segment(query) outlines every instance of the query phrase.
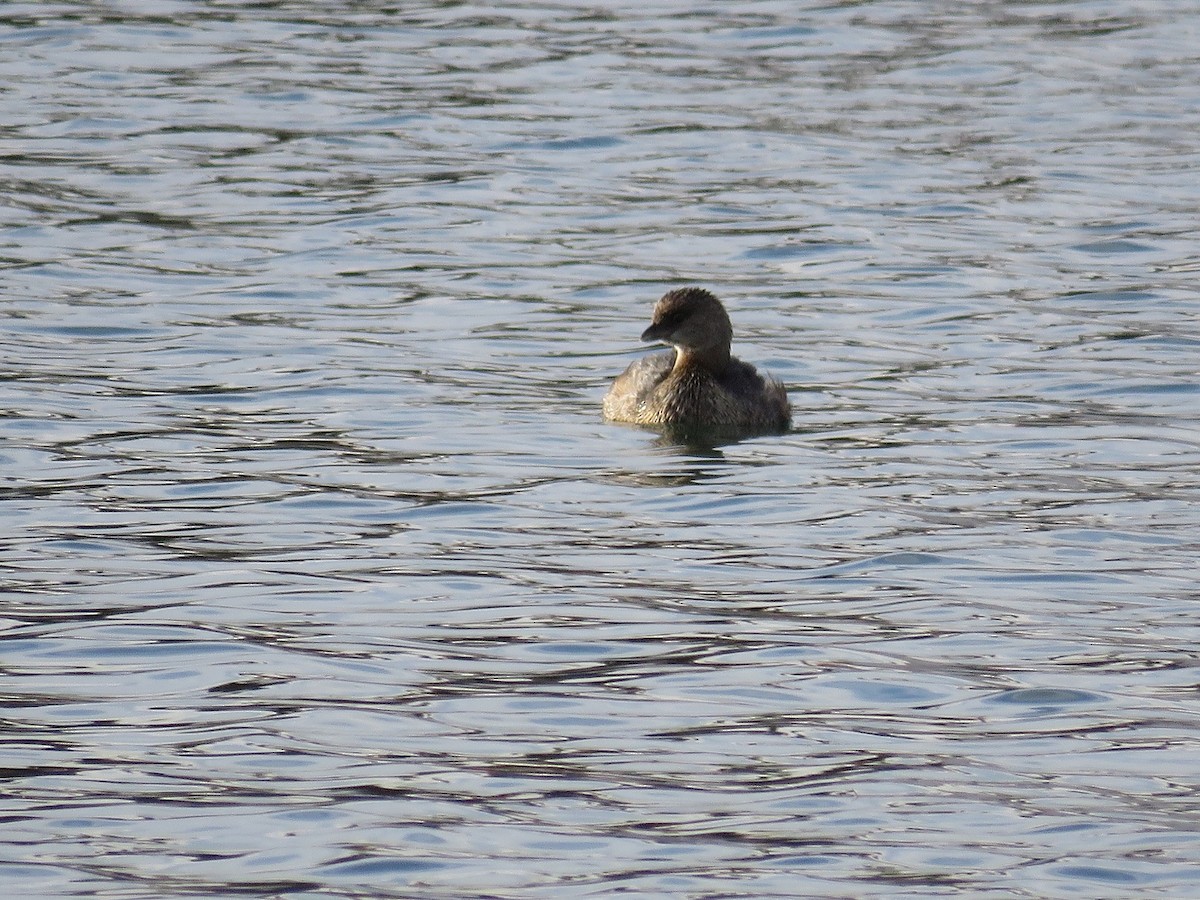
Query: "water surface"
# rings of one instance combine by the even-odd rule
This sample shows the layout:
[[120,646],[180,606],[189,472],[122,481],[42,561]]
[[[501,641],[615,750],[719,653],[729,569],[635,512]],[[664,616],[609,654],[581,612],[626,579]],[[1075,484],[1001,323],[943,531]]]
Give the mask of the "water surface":
[[[1197,210],[1200,206],[1200,16],[1189,3],[801,4],[763,1],[683,11],[671,3],[526,4],[515,11],[463,4],[9,4],[0,15],[5,204],[0,219],[0,412],[4,822],[0,874],[21,896],[678,897],[1193,896],[1200,873],[1196,686],[1200,465]],[[656,296],[687,282],[711,287],[730,305],[740,354],[783,379],[796,408],[793,432],[711,448],[682,446],[598,418],[605,385],[633,358]]]

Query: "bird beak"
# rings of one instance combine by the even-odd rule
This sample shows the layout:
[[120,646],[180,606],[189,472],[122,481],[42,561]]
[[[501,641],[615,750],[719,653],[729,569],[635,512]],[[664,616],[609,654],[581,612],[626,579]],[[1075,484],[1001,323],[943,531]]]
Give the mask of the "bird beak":
[[653,324],[642,333],[641,338],[642,342],[657,341],[663,340],[665,336],[660,324]]

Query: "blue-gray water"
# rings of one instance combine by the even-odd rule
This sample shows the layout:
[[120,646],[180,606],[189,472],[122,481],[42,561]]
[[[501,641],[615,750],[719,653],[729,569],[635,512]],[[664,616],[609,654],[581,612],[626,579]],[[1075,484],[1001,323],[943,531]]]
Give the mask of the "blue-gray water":
[[[12,896],[525,897],[1194,897],[1200,880],[1200,588],[1200,11],[1191,0],[997,3],[535,3],[509,8],[453,3],[177,3],[12,3],[0,10],[0,288],[0,576],[3,588],[0,878]],[[632,359],[656,296],[683,283],[705,284],[729,302],[740,354],[786,381],[796,410],[793,432],[702,451],[599,420],[604,386]]]

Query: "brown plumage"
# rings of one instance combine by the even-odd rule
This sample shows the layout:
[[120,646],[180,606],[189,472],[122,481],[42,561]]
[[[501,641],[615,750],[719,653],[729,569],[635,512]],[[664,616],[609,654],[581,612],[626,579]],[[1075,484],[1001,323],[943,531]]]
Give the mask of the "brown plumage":
[[745,434],[786,431],[792,420],[786,391],[780,382],[730,355],[732,327],[724,306],[711,292],[694,286],[668,292],[656,303],[651,324],[641,337],[674,345],[674,352],[651,355],[635,361],[616,380],[603,401],[603,412],[606,419],[651,426]]

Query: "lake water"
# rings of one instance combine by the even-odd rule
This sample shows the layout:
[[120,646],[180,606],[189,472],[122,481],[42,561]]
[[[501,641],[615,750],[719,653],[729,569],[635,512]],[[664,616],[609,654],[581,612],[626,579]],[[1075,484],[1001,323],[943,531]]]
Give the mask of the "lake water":
[[[1200,11],[1191,0],[987,3],[528,3],[511,9],[459,3],[176,3],[8,3],[0,12],[2,155],[0,410],[3,717],[0,877],[12,896],[492,897],[1195,897],[1200,883],[1200,292]],[[600,420],[599,398],[636,353],[655,298],[681,284],[707,285],[729,303],[739,354],[787,383],[797,420],[792,433],[703,449]]]

